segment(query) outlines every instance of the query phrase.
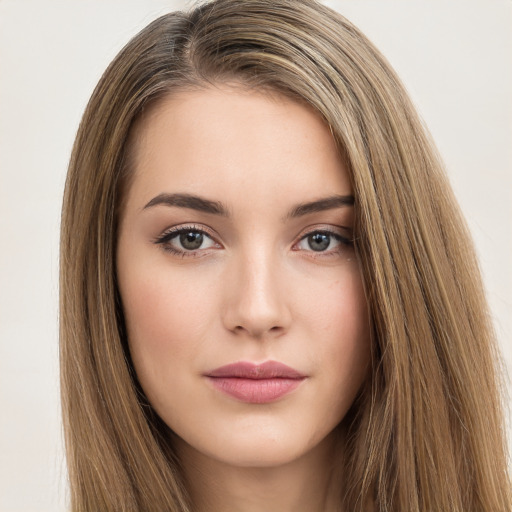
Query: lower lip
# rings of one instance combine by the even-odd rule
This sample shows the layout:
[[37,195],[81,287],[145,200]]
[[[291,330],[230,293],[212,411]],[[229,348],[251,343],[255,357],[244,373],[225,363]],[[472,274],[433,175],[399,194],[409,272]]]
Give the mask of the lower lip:
[[255,379],[228,377],[208,377],[215,388],[230,396],[243,402],[257,404],[270,403],[290,393],[298,387],[304,379],[277,378],[259,379]]

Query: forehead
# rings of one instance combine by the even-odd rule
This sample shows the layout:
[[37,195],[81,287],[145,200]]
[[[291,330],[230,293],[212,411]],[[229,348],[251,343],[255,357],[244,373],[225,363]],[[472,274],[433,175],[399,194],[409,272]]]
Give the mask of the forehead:
[[137,124],[131,138],[131,151],[134,175],[129,196],[140,196],[140,202],[163,192],[179,192],[204,195],[205,191],[227,202],[245,200],[249,197],[268,203],[278,197],[284,202],[283,192],[294,196],[294,200],[309,200],[313,196],[325,196],[351,193],[350,179],[328,126],[314,110],[276,93],[257,92],[239,87],[221,86],[198,90],[178,92],[168,96],[153,106]]

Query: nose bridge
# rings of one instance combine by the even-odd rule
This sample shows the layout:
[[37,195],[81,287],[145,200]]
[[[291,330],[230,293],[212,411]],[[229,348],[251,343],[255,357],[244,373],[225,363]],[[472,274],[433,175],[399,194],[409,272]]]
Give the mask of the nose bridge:
[[286,300],[286,292],[282,289],[283,283],[280,260],[272,247],[259,246],[239,255],[236,262],[231,279],[233,285],[225,318],[226,326],[233,331],[247,333],[254,337],[260,337],[271,332],[281,332],[289,326],[290,314]]

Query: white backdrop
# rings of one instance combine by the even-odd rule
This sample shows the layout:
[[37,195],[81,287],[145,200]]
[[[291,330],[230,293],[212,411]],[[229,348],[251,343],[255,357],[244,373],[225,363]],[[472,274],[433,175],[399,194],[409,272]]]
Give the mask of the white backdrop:
[[[128,39],[158,15],[187,6],[192,2],[153,0],[0,0],[0,241],[0,508],[3,512],[62,511],[66,508],[65,472],[58,399],[57,301],[58,297],[58,232],[61,197],[69,154],[83,109],[103,70]],[[508,369],[512,373],[512,60],[512,2],[508,0],[335,0],[327,2],[355,23],[376,43],[398,72],[436,140],[477,245],[498,334]]]

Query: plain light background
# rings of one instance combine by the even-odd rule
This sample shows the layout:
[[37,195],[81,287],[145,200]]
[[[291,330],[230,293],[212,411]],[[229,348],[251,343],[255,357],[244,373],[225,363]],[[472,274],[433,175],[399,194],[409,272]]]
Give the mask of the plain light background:
[[[69,154],[83,109],[103,70],[130,37],[160,14],[189,6],[193,2],[152,0],[64,0],[0,0],[0,479],[0,508],[1,512],[65,511],[67,495],[59,407],[57,318],[58,286],[58,235],[61,198]],[[512,2],[508,0],[345,0],[328,2],[363,30],[391,62],[404,82],[437,143],[446,164],[448,173],[474,236],[506,365],[512,374],[512,67]]]

